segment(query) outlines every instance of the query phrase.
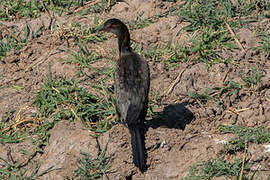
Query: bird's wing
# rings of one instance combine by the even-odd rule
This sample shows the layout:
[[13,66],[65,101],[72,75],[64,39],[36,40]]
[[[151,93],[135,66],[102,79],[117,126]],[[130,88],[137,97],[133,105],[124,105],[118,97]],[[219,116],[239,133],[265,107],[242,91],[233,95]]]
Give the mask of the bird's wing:
[[138,55],[134,53],[135,54],[128,55],[121,58],[119,60],[116,64],[115,79],[116,104],[117,111],[119,115],[121,120],[128,124],[135,124],[140,123],[137,121],[143,121],[142,116],[146,115],[148,99],[149,83],[149,68],[147,62]]

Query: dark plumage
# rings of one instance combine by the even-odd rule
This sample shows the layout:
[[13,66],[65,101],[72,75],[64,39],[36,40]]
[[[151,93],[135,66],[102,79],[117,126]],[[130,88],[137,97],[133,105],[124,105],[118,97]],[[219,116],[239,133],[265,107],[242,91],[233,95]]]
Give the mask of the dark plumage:
[[147,111],[148,105],[148,97],[150,81],[149,74],[149,67],[147,61],[134,52],[130,46],[130,35],[128,29],[125,24],[118,19],[108,19],[104,24],[100,29],[100,30],[113,33],[118,37],[119,58],[116,62],[115,73],[115,84],[116,106],[116,111],[120,121],[126,124],[130,132],[131,136],[131,140],[133,155],[133,162],[141,171],[144,170],[146,163],[146,158],[144,136],[145,126],[144,122]]

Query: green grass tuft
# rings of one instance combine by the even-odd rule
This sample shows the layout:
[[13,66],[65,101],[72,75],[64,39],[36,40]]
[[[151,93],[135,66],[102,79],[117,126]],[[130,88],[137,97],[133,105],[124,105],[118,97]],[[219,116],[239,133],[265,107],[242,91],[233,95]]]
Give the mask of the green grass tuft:
[[[188,175],[183,179],[186,180],[192,180],[209,179],[209,180],[215,177],[218,177],[225,176],[230,179],[237,179],[240,174],[241,170],[242,163],[243,163],[241,159],[234,159],[233,163],[226,160],[218,159],[220,160],[213,160],[196,164],[197,165],[192,166],[190,170]],[[246,161],[244,164],[244,171],[247,170],[250,164]],[[245,174],[242,179],[246,179]]]
[[[31,0],[10,0],[6,1],[1,1],[0,8],[0,19],[3,20],[11,20],[15,18],[35,18],[39,17],[42,13],[46,12],[46,9],[55,11],[60,15],[64,12],[68,13],[72,13],[74,11],[70,8],[73,7],[79,7],[84,5],[84,1],[63,0],[45,0],[41,1]],[[88,2],[89,0],[85,1]]]
[[92,125],[90,129],[97,131],[105,131],[99,129],[99,124],[103,124],[102,128],[103,127],[110,128],[107,121],[105,117],[112,115],[111,106],[111,101],[106,101],[101,99],[97,96],[89,93],[84,89],[79,87],[78,86],[76,81],[69,81],[61,78],[54,81],[48,80],[42,87],[41,91],[37,95],[36,100],[34,104],[39,109],[42,116],[46,118],[52,118],[56,120],[80,120],[86,123],[90,123],[91,124],[96,123],[96,125]]
[[241,77],[244,82],[244,85],[248,87],[253,87],[257,85],[261,80],[262,76],[261,71],[259,66],[258,64],[258,68],[256,71],[255,68],[256,67],[252,66],[250,72],[246,75],[244,75]]
[[103,150],[101,150],[98,140],[97,139],[98,151],[98,152],[96,156],[94,158],[91,154],[87,153],[81,153],[81,157],[82,156],[79,160],[78,168],[75,172],[75,176],[79,178],[80,180],[93,179],[98,179],[103,178],[103,179],[107,177],[106,173],[107,173],[111,166],[110,163],[111,162],[111,158],[110,156],[106,156],[106,154],[108,142],[106,144]]
[[[242,27],[248,24],[248,23],[256,21],[259,18],[266,18],[265,11],[270,10],[270,3],[268,0],[252,1],[247,2],[242,0],[237,0],[233,3],[229,0],[186,0],[184,6],[173,13],[173,14],[178,16],[182,19],[190,23],[189,25],[183,28],[189,31],[195,31],[203,27],[211,28],[214,30],[218,30],[224,27],[226,22],[233,27]],[[255,14],[258,16],[250,16],[250,14]]]
[[270,129],[264,127],[254,128],[243,127],[234,125],[227,126],[229,125],[220,125],[219,128],[218,128],[221,133],[231,133],[236,135],[236,137],[231,139],[228,144],[225,145],[225,151],[228,153],[235,154],[233,153],[244,151],[245,147],[245,144],[251,143],[255,143],[259,144],[264,143],[269,143],[270,141]]
[[0,60],[4,57],[6,56],[9,51],[14,50],[15,52],[15,54],[19,54],[20,49],[27,45],[30,38],[34,39],[40,36],[41,30],[45,27],[41,26],[37,31],[33,31],[31,27],[28,23],[29,22],[25,21],[25,26],[23,36],[18,36],[18,34],[13,32],[16,32],[16,29],[10,29],[4,28],[3,32],[1,33],[0,34]]
[[80,44],[79,45],[79,51],[73,51],[71,52],[72,58],[66,61],[69,63],[72,63],[77,64],[79,69],[77,73],[78,76],[81,76],[86,75],[84,70],[86,69],[84,68],[93,69],[91,65],[93,63],[100,59],[102,57],[98,56],[95,52],[90,52],[87,48],[87,47]]
[[237,94],[239,91],[243,86],[239,83],[232,81],[225,81],[222,87],[207,88],[203,93],[189,93],[189,97],[200,100],[201,102],[205,103],[210,100],[213,100],[217,102],[217,106],[220,110],[224,111],[226,108],[223,102],[226,99],[234,94]]
[[255,71],[255,67],[251,67],[251,68],[250,72],[246,74],[242,74],[242,78],[243,82],[241,83],[230,80],[223,83],[223,86],[219,87],[208,88],[202,93],[189,93],[188,97],[199,100],[204,103],[208,101],[213,100],[217,102],[217,106],[220,110],[224,111],[226,108],[224,101],[231,96],[238,93],[242,88],[249,87],[253,87],[258,84],[261,80],[262,75],[259,66],[258,67]]
[[[24,162],[22,163],[14,162],[10,161],[10,162],[0,157],[0,161],[1,161],[5,164],[1,164],[0,171],[0,179],[11,180],[33,180],[37,179],[42,176],[50,172],[50,170],[51,172],[53,167],[49,167],[49,168],[40,173],[38,173],[40,167],[40,163],[37,163],[36,165],[31,171],[27,169],[26,169],[22,167],[26,164]],[[28,163],[28,160],[27,161]]]
[[261,33],[257,36],[259,36],[261,40],[260,42],[260,46],[256,48],[258,49],[263,53],[267,54],[268,53],[270,52],[270,33]]

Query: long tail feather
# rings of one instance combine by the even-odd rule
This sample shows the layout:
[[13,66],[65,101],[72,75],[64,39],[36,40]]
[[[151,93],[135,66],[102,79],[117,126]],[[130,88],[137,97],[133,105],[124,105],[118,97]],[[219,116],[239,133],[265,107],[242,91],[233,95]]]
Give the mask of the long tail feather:
[[134,125],[128,126],[131,136],[131,140],[133,156],[133,161],[135,165],[136,166],[141,170],[139,171],[143,171],[145,167],[146,163],[145,143],[144,140],[144,124],[137,124],[139,125]]

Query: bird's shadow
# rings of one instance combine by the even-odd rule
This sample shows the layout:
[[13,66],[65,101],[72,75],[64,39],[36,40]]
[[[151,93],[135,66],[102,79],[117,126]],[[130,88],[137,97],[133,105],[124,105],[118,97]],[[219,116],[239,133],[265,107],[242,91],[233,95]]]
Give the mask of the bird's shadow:
[[[184,130],[187,124],[191,123],[191,121],[195,119],[195,117],[193,113],[186,107],[189,103],[187,102],[182,102],[184,103],[171,104],[165,107],[163,111],[161,112],[154,113],[153,118],[145,121],[145,125],[142,136],[143,143],[142,145],[145,150],[145,159],[147,159],[147,151],[145,147],[145,140],[146,132],[147,132],[149,128],[151,128],[155,129],[159,127],[170,128],[180,129]],[[149,167],[146,163],[144,168],[140,170],[142,173],[148,170]],[[129,179],[133,177],[131,175],[130,177],[126,177],[126,179]]]
[[[158,112],[154,114],[152,119],[148,120],[145,121],[145,125],[146,125],[143,136],[143,145],[145,149],[145,135],[149,128],[151,128],[155,129],[159,127],[170,128],[180,129],[184,130],[187,124],[191,123],[191,121],[195,119],[195,117],[193,113],[186,107],[189,103],[187,102],[182,102],[184,103],[171,104],[165,107],[163,111],[162,112]],[[145,168],[142,172],[146,171],[149,167],[147,164]],[[147,152],[144,157],[147,158]]]
[[165,107],[163,111],[161,112],[155,113],[152,119],[146,121],[146,125],[147,129],[151,127],[151,128],[155,129],[159,127],[171,128],[180,129],[184,130],[187,124],[189,124],[193,119],[194,121],[195,117],[193,113],[186,107],[189,103],[187,102],[182,102],[184,103],[171,104]]

